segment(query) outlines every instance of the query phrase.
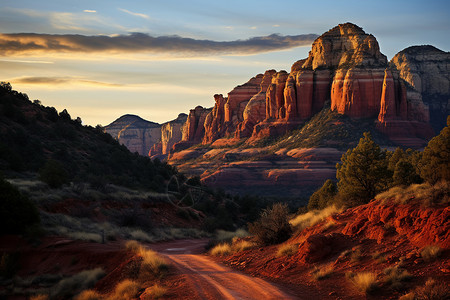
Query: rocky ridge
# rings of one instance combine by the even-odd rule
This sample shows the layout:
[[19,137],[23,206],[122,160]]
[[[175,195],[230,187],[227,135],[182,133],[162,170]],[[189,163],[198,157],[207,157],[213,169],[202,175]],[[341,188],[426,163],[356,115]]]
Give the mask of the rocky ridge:
[[104,127],[104,130],[125,146],[132,152],[136,152],[143,156],[162,155],[166,155],[175,143],[182,139],[182,132],[188,116],[182,112],[177,118],[171,121],[161,124],[153,122],[147,121],[135,115],[125,115],[119,118],[110,124]]
[[[421,95],[428,94],[449,95],[449,75],[448,64],[437,66],[437,62],[448,61],[448,53],[435,49],[434,52],[427,48],[418,48],[414,61],[420,61],[419,65],[411,67],[410,51],[401,51],[389,64],[386,57],[380,51],[378,43],[374,36],[366,33],[359,27],[350,23],[338,25],[315,40],[308,57],[293,64],[290,72],[269,70],[252,78],[246,83],[235,88],[225,97],[221,95],[214,95],[215,106],[204,119],[204,135],[200,138],[197,133],[191,132],[183,137],[183,143],[198,144],[230,145],[243,138],[248,138],[247,144],[262,138],[281,135],[302,124],[322,109],[327,101],[331,101],[331,110],[356,118],[373,118],[377,124],[377,128],[398,144],[417,148],[423,146],[434,134],[429,122],[429,104],[437,107],[436,111],[443,107],[447,108],[448,101],[436,105],[424,102]],[[436,83],[430,84],[435,77],[439,79]],[[198,117],[193,123],[202,124]],[[423,52],[433,52],[429,55]],[[416,74],[410,70],[417,70]]]

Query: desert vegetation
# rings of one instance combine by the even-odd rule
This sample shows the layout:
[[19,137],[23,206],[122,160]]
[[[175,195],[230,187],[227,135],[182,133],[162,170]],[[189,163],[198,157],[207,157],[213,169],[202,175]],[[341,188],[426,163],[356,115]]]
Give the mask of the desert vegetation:
[[[337,183],[329,180],[309,198],[308,209],[320,209],[334,204],[340,207],[354,206],[366,203],[375,198],[387,200],[392,200],[397,203],[408,203],[411,199],[424,205],[447,204],[450,196],[449,185],[450,146],[448,142],[450,138],[449,123],[441,132],[428,143],[423,152],[415,151],[409,149],[405,151],[398,147],[394,152],[381,149],[373,140],[371,135],[366,131],[355,148],[349,150],[342,156],[341,163],[337,164]],[[450,123],[450,116],[447,122]]]

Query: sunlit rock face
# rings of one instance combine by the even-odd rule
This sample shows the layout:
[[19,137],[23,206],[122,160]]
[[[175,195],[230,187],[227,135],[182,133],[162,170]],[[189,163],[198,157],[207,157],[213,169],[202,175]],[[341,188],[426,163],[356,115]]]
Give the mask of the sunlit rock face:
[[179,114],[177,118],[171,121],[165,123],[161,125],[161,140],[153,145],[148,154],[151,157],[157,155],[165,155],[169,154],[170,150],[172,149],[173,145],[181,141],[183,132],[188,117],[189,116],[183,113]]
[[[406,145],[418,147],[433,135],[429,122],[429,113],[428,106],[419,96],[424,92],[407,88],[408,83],[403,78],[408,79],[423,90],[423,82],[432,81],[427,77],[419,82],[416,75],[412,75],[403,70],[399,70],[394,63],[388,64],[386,57],[380,51],[378,43],[375,37],[364,32],[362,28],[350,23],[338,25],[315,40],[308,57],[293,63],[290,72],[270,70],[256,76],[244,84],[236,87],[226,97],[215,95],[215,106],[205,119],[204,126],[204,135],[201,139],[203,144],[210,144],[222,138],[233,139],[250,138],[249,142],[270,136],[282,135],[302,124],[321,110],[328,100],[331,104],[331,109],[353,118],[372,118],[377,121],[378,128],[397,142],[402,143],[396,136],[402,126],[408,129],[402,130],[403,138],[410,138]],[[427,93],[448,93],[448,80],[446,67],[441,67],[438,83],[430,84]],[[425,61],[424,66],[415,69],[426,72],[434,72],[437,67],[430,63],[430,59],[441,60],[446,59],[442,53],[434,52],[429,60],[421,59]],[[402,65],[402,60],[394,58],[398,65]],[[399,125],[398,121],[402,121],[404,125]]]
[[450,113],[450,52],[445,52],[429,45],[424,46],[415,46],[409,47],[401,51],[393,57],[390,63],[391,68],[397,70],[400,78],[404,80],[409,89],[408,89],[415,102],[419,102],[419,108],[411,114],[417,114],[421,109],[419,99],[421,95],[422,101],[429,107],[430,123],[437,134],[446,124],[446,118]]
[[124,115],[105,127],[104,130],[125,146],[132,152],[136,152],[142,155],[147,155],[154,144],[159,142],[161,139],[161,125],[157,123],[147,121],[135,115]]

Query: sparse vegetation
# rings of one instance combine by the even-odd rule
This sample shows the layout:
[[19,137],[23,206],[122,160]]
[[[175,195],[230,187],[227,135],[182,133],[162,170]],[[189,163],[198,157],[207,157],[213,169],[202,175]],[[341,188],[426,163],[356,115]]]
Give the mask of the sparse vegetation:
[[265,209],[261,214],[260,219],[248,225],[250,233],[254,235],[260,243],[267,245],[280,243],[286,240],[291,236],[292,230],[290,223],[288,221],[288,217],[289,213],[288,208],[286,204],[277,203],[270,208]]
[[136,298],[141,287],[139,283],[135,281],[129,279],[125,279],[117,284],[115,288],[114,293],[108,297],[108,300],[115,300],[132,299]]
[[29,228],[33,226],[39,226],[40,218],[36,207],[33,202],[29,200],[29,198],[20,193],[19,190],[0,177],[0,234],[13,234],[24,233]]
[[158,299],[166,295],[168,291],[168,289],[167,288],[157,284],[156,284],[151,287],[150,288],[147,292],[153,299]]
[[169,266],[165,259],[161,257],[158,253],[150,249],[145,248],[144,246],[140,244],[136,241],[127,241],[125,245],[126,249],[133,252],[137,255],[143,259],[140,266],[140,278],[159,278],[163,276],[168,269]]
[[77,294],[86,289],[90,288],[100,279],[105,275],[105,272],[100,268],[90,270],[86,270],[76,274],[70,277],[62,279],[56,286],[52,287],[50,294],[51,298],[69,298]]
[[298,250],[298,244],[283,244],[279,246],[276,255],[277,257],[286,256],[291,256],[295,254]]
[[399,268],[400,267],[389,267],[383,270],[384,275],[383,281],[389,286],[393,289],[398,290],[400,290],[404,288],[404,282],[409,280],[413,277],[412,276],[407,270]]
[[237,241],[233,241],[232,246],[233,251],[235,252],[239,252],[251,249],[251,248],[255,247],[255,243],[245,240],[239,240]]
[[328,217],[341,211],[341,209],[338,209],[334,204],[321,210],[313,210],[308,212],[304,214],[299,215],[290,220],[289,222],[298,232],[306,228],[314,225],[322,221]]
[[320,280],[330,277],[334,270],[332,263],[327,265],[319,266],[320,267],[314,266],[312,273],[311,271],[311,274],[312,278],[315,280]]
[[376,196],[376,199],[381,199],[383,204],[390,202],[401,204],[407,204],[413,201],[427,207],[437,204],[450,204],[450,181],[442,181],[432,185],[428,183],[418,184],[414,184],[410,186],[405,187],[401,186],[397,186],[392,188],[385,192],[381,193]]
[[448,283],[444,282],[437,281],[431,278],[426,281],[425,286],[417,288],[414,292],[414,299],[423,300],[446,300],[450,298],[450,289]]
[[424,261],[429,262],[434,260],[439,257],[442,251],[440,247],[436,245],[428,245],[421,250],[420,254]]
[[352,274],[348,275],[348,277],[350,280],[358,290],[366,294],[370,294],[374,292],[378,287],[378,285],[375,274],[370,272],[364,272],[360,273]]
[[231,247],[232,246],[226,243],[221,243],[223,244],[219,244],[211,249],[210,253],[214,256],[219,256],[228,255],[232,253],[233,252]]

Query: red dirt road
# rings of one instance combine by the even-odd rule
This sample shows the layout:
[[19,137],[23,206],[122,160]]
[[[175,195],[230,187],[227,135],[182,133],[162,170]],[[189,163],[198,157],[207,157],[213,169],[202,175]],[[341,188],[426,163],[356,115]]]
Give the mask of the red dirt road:
[[215,262],[208,257],[200,254],[207,242],[206,240],[180,240],[166,243],[147,245],[151,248],[164,255],[182,274],[196,295],[192,295],[192,299],[279,299],[299,299],[282,290],[273,284],[258,278],[253,277],[231,269]]

